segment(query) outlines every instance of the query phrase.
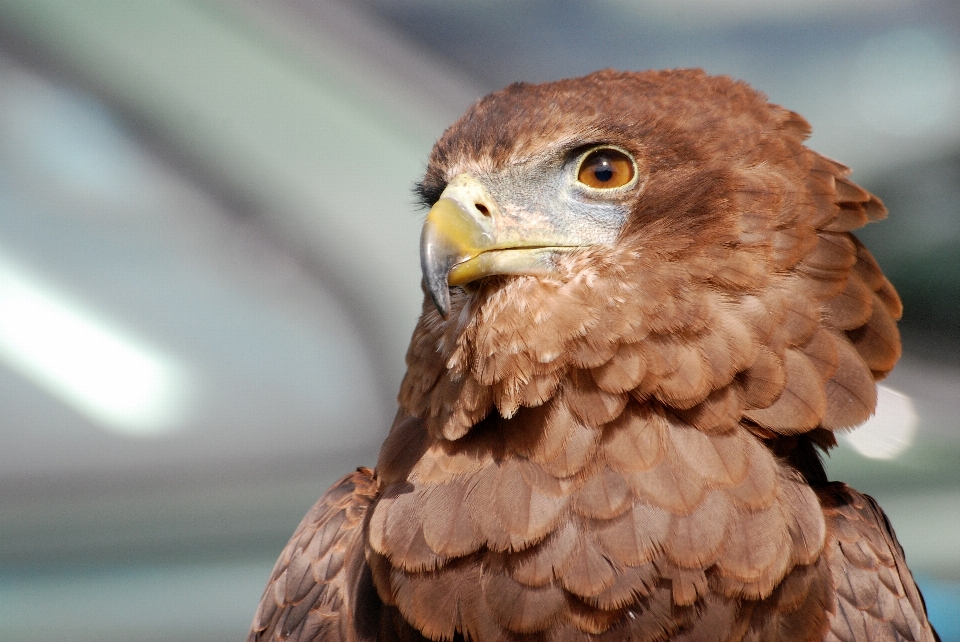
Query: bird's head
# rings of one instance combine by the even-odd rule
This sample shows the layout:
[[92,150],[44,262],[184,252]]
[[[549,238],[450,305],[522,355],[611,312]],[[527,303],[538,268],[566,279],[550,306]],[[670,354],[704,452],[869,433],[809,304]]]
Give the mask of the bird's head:
[[[802,146],[810,128],[800,116],[772,104],[746,84],[692,70],[641,73],[599,72],[586,77],[538,85],[514,84],[477,102],[437,142],[418,193],[429,208],[421,238],[421,258],[427,301],[411,346],[401,403],[411,414],[417,408],[434,432],[456,439],[495,408],[504,417],[543,405],[566,392],[597,390],[594,400],[574,415],[594,425],[609,421],[629,399],[654,402],[681,413],[704,415],[707,400],[724,397],[723,418],[689,420],[705,423],[747,422],[759,431],[792,432],[851,425],[865,419],[875,404],[874,377],[887,373],[900,352],[893,318],[899,317],[899,301],[865,249],[847,232],[885,213],[878,200],[845,179],[847,170]],[[831,392],[831,383],[854,392],[843,400]],[[801,401],[785,411],[777,402],[792,395]]]
[[513,275],[570,277],[570,257],[608,253],[619,246],[633,252],[655,244],[659,250],[684,244],[712,230],[711,220],[721,223],[728,208],[720,202],[729,187],[729,166],[723,163],[736,149],[718,149],[715,143],[730,136],[734,118],[757,101],[758,94],[729,82],[741,96],[697,104],[698,95],[690,95],[691,81],[706,83],[703,73],[648,76],[602,72],[589,77],[542,85],[515,84],[480,101],[443,136],[433,151],[425,180],[417,187],[422,200],[431,207],[422,233],[421,260],[426,288],[442,317],[450,312],[450,287],[465,286],[489,276]]

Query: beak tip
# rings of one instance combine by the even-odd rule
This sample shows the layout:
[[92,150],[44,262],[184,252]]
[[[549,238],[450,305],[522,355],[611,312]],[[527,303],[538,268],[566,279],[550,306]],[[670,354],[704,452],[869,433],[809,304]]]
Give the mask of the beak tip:
[[450,306],[449,287],[447,281],[448,270],[438,265],[433,261],[429,250],[426,246],[421,258],[424,281],[424,289],[442,317],[447,318]]
[[420,259],[425,290],[443,319],[447,318],[450,306],[448,275],[452,264],[456,262],[456,257],[444,243],[442,237],[438,238],[435,226],[428,220],[423,229],[421,236]]
[[430,294],[431,299],[440,315],[444,319],[448,318],[450,303],[449,291],[447,288],[443,288],[442,294],[431,289]]

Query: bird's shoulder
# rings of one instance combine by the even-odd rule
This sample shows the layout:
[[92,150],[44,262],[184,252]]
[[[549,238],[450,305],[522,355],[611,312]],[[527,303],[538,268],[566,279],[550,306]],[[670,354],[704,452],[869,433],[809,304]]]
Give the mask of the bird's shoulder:
[[356,627],[365,609],[379,607],[369,579],[364,556],[363,524],[367,511],[379,492],[379,486],[372,469],[360,468],[338,480],[317,502],[302,520],[276,563],[255,615],[248,642],[326,640],[362,640],[366,637]]
[[929,623],[922,597],[907,566],[904,554],[887,517],[874,499],[838,481],[817,489],[827,523],[828,535],[825,556],[829,564],[835,592],[835,604],[830,617],[830,627],[824,639],[828,642],[852,642],[860,640],[933,642],[938,639]]

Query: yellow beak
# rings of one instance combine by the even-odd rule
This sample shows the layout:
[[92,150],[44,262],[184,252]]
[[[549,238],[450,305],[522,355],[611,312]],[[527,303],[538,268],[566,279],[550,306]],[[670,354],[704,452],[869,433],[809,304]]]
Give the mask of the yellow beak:
[[552,271],[556,254],[580,246],[567,244],[548,223],[539,218],[539,224],[506,218],[495,201],[479,181],[469,174],[461,174],[451,181],[427,216],[421,235],[421,266],[428,293],[444,319],[450,308],[449,287],[466,284],[486,276],[510,274],[542,274]]

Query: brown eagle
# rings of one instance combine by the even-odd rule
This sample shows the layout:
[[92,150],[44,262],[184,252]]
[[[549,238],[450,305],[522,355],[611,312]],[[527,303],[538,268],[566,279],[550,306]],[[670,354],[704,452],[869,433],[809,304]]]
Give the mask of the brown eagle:
[[420,242],[426,300],[409,349],[397,415],[374,470],[362,468],[336,482],[306,516],[277,562],[255,617],[249,640],[693,641],[934,641],[925,608],[890,525],[875,500],[827,477],[818,454],[835,445],[834,431],[858,426],[875,410],[877,385],[900,357],[898,294],[851,231],[886,214],[881,201],[847,179],[849,169],[804,147],[810,128],[800,115],[774,105],[744,83],[694,70],[626,73],[608,71],[547,84],[515,84],[480,100],[438,140],[418,192],[429,208]]

